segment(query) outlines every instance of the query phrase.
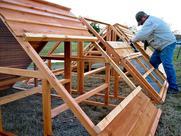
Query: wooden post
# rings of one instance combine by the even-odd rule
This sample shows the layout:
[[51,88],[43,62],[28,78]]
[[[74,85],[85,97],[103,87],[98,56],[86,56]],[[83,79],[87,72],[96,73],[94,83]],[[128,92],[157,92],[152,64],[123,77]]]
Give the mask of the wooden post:
[[49,59],[47,64],[50,69],[51,69],[52,66],[51,59]]
[[50,93],[51,94],[49,82],[46,80],[42,80],[42,94],[43,108],[43,112],[44,128],[44,136],[49,136],[53,135],[52,130],[51,114],[51,97]]
[[[38,85],[38,79],[36,78],[34,78],[34,87],[37,87]],[[34,70],[37,70],[37,68],[35,64],[33,62],[34,68]]]
[[70,81],[70,82],[66,83],[65,86],[66,90],[70,93],[71,89],[71,81],[70,78],[71,80],[71,57],[70,59],[71,55],[71,43],[69,42],[64,42],[64,58],[65,56],[64,63],[64,77],[65,79],[69,79]]
[[77,75],[78,73],[77,78],[78,78],[77,83],[78,83],[77,85],[77,89],[81,95],[82,94],[85,92],[83,92],[84,90],[84,63],[81,58],[83,57],[83,48],[84,44],[81,40],[81,42],[78,42],[77,49],[77,53],[79,60],[77,66]]
[[104,97],[105,101],[105,104],[108,105],[109,103],[109,99],[110,85],[110,64],[108,63],[104,64],[106,65],[106,72],[105,83],[109,84],[108,85],[108,86],[105,90],[105,99]]
[[114,70],[114,97],[117,98],[118,97],[119,87],[119,77],[118,73]]

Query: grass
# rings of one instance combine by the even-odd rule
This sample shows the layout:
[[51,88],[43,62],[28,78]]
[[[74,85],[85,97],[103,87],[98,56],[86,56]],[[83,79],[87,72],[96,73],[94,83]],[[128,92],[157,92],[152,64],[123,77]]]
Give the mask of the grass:
[[[48,52],[49,51],[52,49],[53,45],[55,45],[55,42],[49,42],[42,50],[40,53],[40,55],[46,55]],[[64,52],[64,48],[63,44],[64,44],[63,41],[57,49],[56,49],[54,53],[63,53]],[[72,42],[71,44],[72,52],[75,53],[77,52],[77,42]],[[85,46],[90,42],[85,42],[84,44]]]
[[[157,129],[156,136],[181,136],[181,101],[181,92],[180,94],[174,95],[167,95],[166,100],[164,104],[158,106],[160,109],[161,107],[162,113],[161,118]],[[181,91],[181,53],[178,59],[176,57],[178,53],[179,48],[177,48],[174,55],[174,62],[177,78],[177,83]]]

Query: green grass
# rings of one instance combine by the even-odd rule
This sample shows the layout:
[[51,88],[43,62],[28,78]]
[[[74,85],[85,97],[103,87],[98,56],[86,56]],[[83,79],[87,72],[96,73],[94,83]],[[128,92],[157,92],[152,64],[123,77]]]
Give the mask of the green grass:
[[180,48],[181,48],[181,46],[176,48],[174,56],[174,63],[177,77],[177,82],[180,87],[181,87],[181,51],[179,57],[177,58],[178,53],[179,49]]
[[[42,50],[40,53],[40,55],[47,55],[48,52],[52,49],[53,45],[55,45],[56,42],[49,42]],[[63,47],[64,43],[63,41],[57,49],[56,49],[54,53],[63,53],[64,51],[64,45]],[[72,53],[76,53],[77,51],[77,42],[71,42]],[[85,42],[84,45],[85,46],[90,42]]]

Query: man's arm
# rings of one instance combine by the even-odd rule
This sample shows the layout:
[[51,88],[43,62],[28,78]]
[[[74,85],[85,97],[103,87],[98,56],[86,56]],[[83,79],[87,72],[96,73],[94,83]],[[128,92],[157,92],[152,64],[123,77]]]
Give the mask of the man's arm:
[[154,24],[151,22],[145,22],[145,23],[140,31],[132,38],[132,42],[135,43],[135,42],[147,40],[147,39],[153,32],[155,28]]

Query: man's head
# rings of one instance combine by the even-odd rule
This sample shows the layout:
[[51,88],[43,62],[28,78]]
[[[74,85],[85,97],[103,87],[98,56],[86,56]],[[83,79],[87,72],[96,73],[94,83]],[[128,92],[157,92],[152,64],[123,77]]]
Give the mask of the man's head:
[[145,12],[141,11],[139,11],[136,15],[135,17],[138,23],[138,26],[143,25],[146,20],[148,17],[148,16]]

